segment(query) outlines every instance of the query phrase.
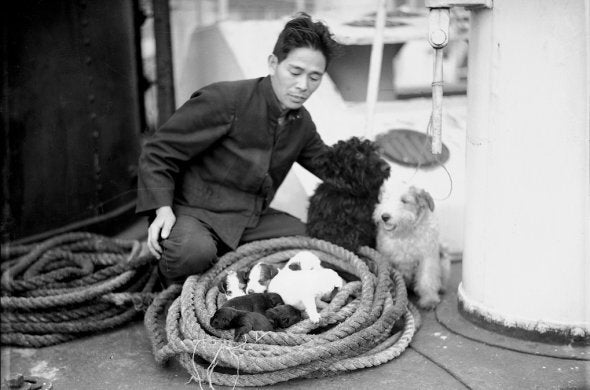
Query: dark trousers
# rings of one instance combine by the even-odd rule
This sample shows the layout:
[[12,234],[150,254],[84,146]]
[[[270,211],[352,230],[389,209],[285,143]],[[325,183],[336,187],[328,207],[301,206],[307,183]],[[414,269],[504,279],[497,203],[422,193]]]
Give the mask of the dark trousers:
[[[164,280],[165,284],[184,281],[190,275],[202,273],[211,267],[219,257],[228,252],[230,248],[221,241],[210,227],[198,219],[191,216],[179,214],[168,238],[161,241],[163,252],[159,262],[159,271]],[[239,245],[254,241],[285,236],[305,235],[305,224],[300,220],[286,213],[270,209],[261,215],[259,223],[255,228],[246,228]]]

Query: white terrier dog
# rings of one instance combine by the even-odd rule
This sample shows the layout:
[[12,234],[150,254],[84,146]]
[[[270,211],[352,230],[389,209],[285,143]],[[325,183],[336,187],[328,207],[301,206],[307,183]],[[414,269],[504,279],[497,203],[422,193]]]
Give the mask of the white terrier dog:
[[419,299],[418,304],[423,309],[433,309],[440,301],[439,292],[444,292],[450,273],[450,259],[446,256],[440,256],[439,233],[438,222],[434,210],[434,202],[430,194],[423,189],[412,186],[393,186],[387,182],[382,188],[379,202],[376,206],[373,217],[377,226],[376,249],[392,262],[393,266],[402,274],[406,283],[417,295]]

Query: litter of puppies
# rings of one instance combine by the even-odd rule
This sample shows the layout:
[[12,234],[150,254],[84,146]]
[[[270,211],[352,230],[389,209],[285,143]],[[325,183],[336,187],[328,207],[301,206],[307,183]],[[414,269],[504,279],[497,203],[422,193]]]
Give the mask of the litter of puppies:
[[[272,330],[278,328],[269,326],[260,316],[267,316],[266,311],[279,305],[283,306],[282,310],[271,311],[275,323],[282,324],[288,323],[293,324],[295,318],[302,318],[301,313],[295,314],[295,310],[302,311],[313,323],[317,323],[321,320],[317,308],[316,300],[329,300],[334,294],[336,290],[342,288],[344,281],[336,271],[322,267],[320,259],[310,251],[299,251],[282,266],[259,262],[249,270],[246,289],[228,289],[227,285],[236,287],[237,272],[232,270],[228,272],[218,285],[219,290],[229,299],[217,311],[211,319],[211,326],[220,329],[236,328],[235,337],[236,342],[249,330]],[[259,315],[249,315],[252,311]]]

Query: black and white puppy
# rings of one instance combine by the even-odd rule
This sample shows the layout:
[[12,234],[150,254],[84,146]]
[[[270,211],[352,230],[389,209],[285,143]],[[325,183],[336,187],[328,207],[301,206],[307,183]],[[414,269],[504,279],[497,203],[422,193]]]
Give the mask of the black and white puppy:
[[279,305],[267,310],[265,314],[275,328],[286,328],[299,322],[302,318],[301,312],[298,309],[291,305]]
[[259,262],[252,267],[249,272],[248,277],[247,285],[245,290],[248,294],[257,293],[261,293],[267,291],[268,285],[273,277],[278,273],[278,269],[275,265],[262,262]]
[[245,289],[246,287],[246,279],[245,272],[241,271],[236,272],[232,270],[227,272],[223,279],[218,283],[218,288],[220,292],[224,294],[228,300],[237,297],[241,296],[246,295]]
[[210,321],[211,326],[217,329],[235,329],[234,334],[234,341],[239,341],[246,334],[251,331],[270,331],[274,330],[273,324],[271,322],[265,315],[255,312],[239,310],[231,307],[222,307],[216,311]]

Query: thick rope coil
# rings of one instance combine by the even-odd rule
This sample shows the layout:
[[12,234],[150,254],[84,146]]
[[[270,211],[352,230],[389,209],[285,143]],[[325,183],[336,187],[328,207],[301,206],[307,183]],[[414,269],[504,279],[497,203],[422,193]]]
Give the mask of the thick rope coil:
[[40,243],[20,246],[2,245],[2,275],[0,281],[2,292],[0,299],[0,317],[1,343],[26,347],[39,347],[56,344],[121,325],[137,317],[152,303],[157,284],[157,275],[154,259],[139,241],[113,239],[90,233],[78,232],[56,236]]
[[[367,247],[361,248],[358,255],[325,241],[306,237],[285,237],[249,243],[224,256],[206,273],[189,277],[183,286],[173,285],[158,295],[148,309],[144,318],[156,361],[162,365],[175,356],[196,381],[227,386],[264,386],[302,377],[320,377],[382,364],[400,355],[410,343],[419,321],[419,312],[409,304],[403,279],[379,253]],[[234,342],[232,332],[213,329],[208,322],[222,300],[216,285],[229,270],[236,270],[259,261],[275,263],[284,262],[301,250],[309,250],[335,269],[355,276],[360,280],[347,283],[321,312],[321,321],[317,325],[306,319],[284,331],[264,332],[255,331],[248,333],[246,342]]]

